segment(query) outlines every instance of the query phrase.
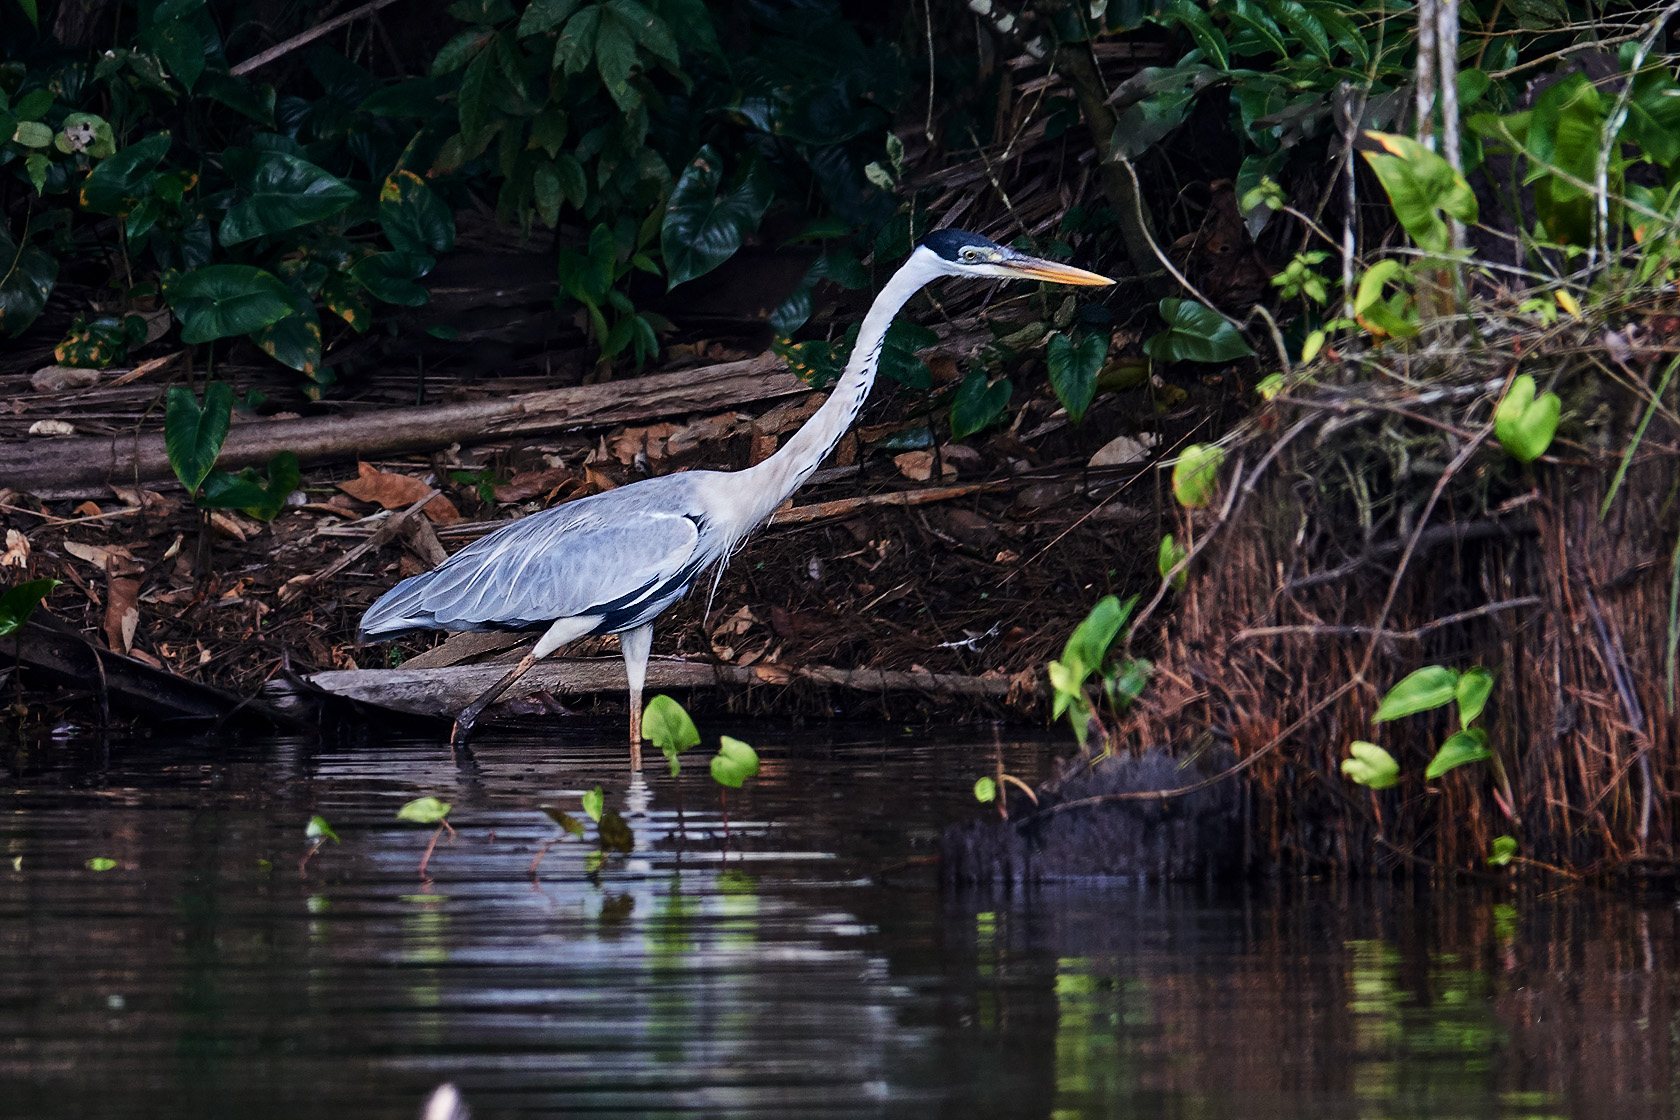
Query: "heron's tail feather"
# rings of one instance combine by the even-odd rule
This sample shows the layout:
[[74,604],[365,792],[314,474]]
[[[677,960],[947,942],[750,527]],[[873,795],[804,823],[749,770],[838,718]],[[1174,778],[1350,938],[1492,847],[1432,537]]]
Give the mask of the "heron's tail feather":
[[432,612],[425,607],[423,602],[430,573],[423,573],[400,582],[370,606],[361,619],[358,638],[363,642],[377,636],[388,636],[415,629],[436,629],[437,622]]

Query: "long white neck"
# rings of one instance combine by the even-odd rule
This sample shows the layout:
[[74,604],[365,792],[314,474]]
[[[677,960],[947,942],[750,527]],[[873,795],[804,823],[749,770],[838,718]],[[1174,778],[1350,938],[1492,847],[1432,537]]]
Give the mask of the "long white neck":
[[888,282],[872,304],[861,325],[856,343],[845,369],[823,406],[771,458],[739,474],[746,516],[745,533],[758,525],[801,485],[832,450],[857,417],[875,379],[885,336],[897,312],[918,290],[943,273],[937,255],[919,248]]

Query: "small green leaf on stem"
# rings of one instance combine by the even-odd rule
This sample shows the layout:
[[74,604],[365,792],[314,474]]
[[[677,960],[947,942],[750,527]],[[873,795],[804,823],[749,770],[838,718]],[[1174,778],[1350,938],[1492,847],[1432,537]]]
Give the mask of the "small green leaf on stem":
[[597,823],[601,822],[604,805],[604,792],[600,785],[582,795],[582,807],[591,820]]
[[425,796],[408,802],[399,809],[397,815],[398,819],[424,825],[435,824],[444,820],[452,808],[451,804],[430,796]]
[[992,777],[986,776],[978,779],[975,783],[973,789],[976,800],[984,804],[994,803],[998,792],[996,782]]
[[325,817],[316,815],[311,818],[306,827],[306,839],[317,845],[329,840],[335,844],[340,843],[340,838]]
[[1454,701],[1459,677],[1457,671],[1445,666],[1433,665],[1417,669],[1397,684],[1382,698],[1372,722],[1383,722],[1438,708]]
[[1461,765],[1492,759],[1494,754],[1486,748],[1487,734],[1482,729],[1472,728],[1457,732],[1444,742],[1426,770],[1426,779],[1434,780]]
[[718,753],[711,760],[710,768],[712,776],[719,784],[731,788],[740,788],[746,779],[756,776],[759,770],[759,760],[755,751],[747,744],[728,736],[722,736]]
[[1501,867],[1509,865],[1519,850],[1518,842],[1511,835],[1501,835],[1494,839],[1491,852],[1485,861],[1488,865]]
[[1398,780],[1399,765],[1388,752],[1375,744],[1363,741],[1354,741],[1349,747],[1351,757],[1342,760],[1342,771],[1350,780],[1373,789],[1383,789],[1395,785]]

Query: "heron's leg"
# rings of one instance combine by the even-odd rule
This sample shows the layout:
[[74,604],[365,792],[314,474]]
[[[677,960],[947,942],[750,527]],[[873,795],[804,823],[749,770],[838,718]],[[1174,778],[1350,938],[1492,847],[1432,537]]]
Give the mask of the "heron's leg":
[[652,623],[648,623],[619,635],[627,676],[629,693],[631,762],[633,771],[641,772],[641,742],[642,698],[653,633]]
[[493,703],[516,681],[539,661],[565,644],[591,631],[598,621],[595,617],[560,618],[546,631],[529,654],[522,658],[515,668],[465,708],[457,717],[450,739],[452,747],[465,744],[477,719]]

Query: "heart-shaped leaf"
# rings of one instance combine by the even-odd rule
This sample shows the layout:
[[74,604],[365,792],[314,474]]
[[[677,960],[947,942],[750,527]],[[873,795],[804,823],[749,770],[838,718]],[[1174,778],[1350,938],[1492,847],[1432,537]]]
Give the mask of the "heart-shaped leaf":
[[[1189,550],[1177,544],[1174,535],[1168,534],[1162,538],[1158,551],[1157,564],[1159,574],[1165,579],[1181,563],[1189,556]],[[1172,576],[1172,588],[1181,592],[1187,584],[1188,576],[1188,568]]]
[[414,281],[427,274],[435,262],[430,256],[418,256],[398,251],[375,253],[358,259],[350,268],[350,275],[378,300],[401,306],[422,306],[430,300],[430,294],[426,288]]
[[194,495],[213,469],[229,430],[232,406],[232,389],[224,382],[211,382],[205,387],[205,405],[201,408],[191,389],[180,385],[172,386],[167,395],[165,422],[166,453],[175,474],[190,495]]
[[731,788],[740,788],[747,779],[757,775],[759,771],[759,759],[755,751],[747,744],[728,736],[721,736],[718,754],[711,759],[710,768],[713,779],[721,785]]
[[252,468],[246,468],[238,475],[214,469],[205,480],[204,493],[199,505],[209,508],[236,508],[260,521],[271,521],[285,506],[286,499],[300,485],[301,477],[298,460],[294,452],[282,451],[271,458],[267,466],[266,483]]
[[444,820],[452,808],[452,804],[440,800],[432,796],[426,796],[406,802],[397,812],[398,819],[420,824],[434,824]]
[[1450,245],[1449,229],[1442,213],[1468,223],[1477,221],[1478,206],[1475,194],[1461,173],[1455,171],[1445,159],[1416,140],[1402,135],[1368,132],[1368,136],[1380,143],[1390,154],[1366,152],[1365,156],[1388,195],[1397,218],[1416,244],[1427,252],[1444,253]]
[[1494,425],[1495,435],[1506,452],[1523,464],[1531,462],[1546,452],[1556,432],[1561,411],[1561,401],[1556,393],[1549,392],[1536,396],[1536,383],[1532,376],[1524,374],[1516,378],[1495,412]]
[[668,696],[660,694],[649,700],[643,715],[642,726],[643,736],[662,752],[668,760],[672,776],[676,777],[680,771],[679,757],[681,752],[700,743],[700,736],[691,718],[679,703]]
[[1012,383],[1005,377],[989,384],[985,372],[976,368],[968,373],[953,399],[949,419],[952,441],[960,441],[996,423],[1004,414],[1012,393]]
[[395,249],[413,256],[439,256],[453,248],[456,232],[453,216],[448,207],[422,178],[410,171],[400,170],[390,175],[381,187],[378,210],[380,226]]
[[356,189],[325,170],[297,156],[270,150],[238,150],[227,153],[229,164],[245,197],[230,209],[221,223],[218,236],[224,245],[233,245],[265,235],[281,232],[327,218],[346,208],[359,197]]
[[602,849],[606,851],[628,854],[634,850],[635,843],[633,833],[627,821],[615,810],[604,810],[598,821],[598,834]]
[[28,243],[15,241],[4,224],[0,222],[0,331],[11,337],[19,335],[39,317],[56,282],[59,269],[59,261],[49,253]]
[[271,273],[251,266],[238,264],[218,264],[197,269],[182,277],[166,290],[171,308],[182,327],[182,340],[189,344],[198,344],[225,337],[250,334],[294,313],[293,296],[287,285]]
[[661,247],[669,278],[669,288],[710,272],[735,253],[749,234],[755,232],[772,196],[769,178],[758,163],[752,164],[734,190],[721,193],[722,159],[712,145],[704,145],[691,160],[673,190],[661,227]]
[[1351,757],[1343,760],[1341,770],[1350,780],[1373,789],[1389,788],[1397,783],[1399,766],[1389,753],[1377,745],[1363,741],[1354,741],[1349,748]]
[[1459,679],[1455,687],[1455,697],[1457,701],[1461,728],[1468,727],[1483,711],[1493,688],[1494,675],[1484,668],[1476,667],[1465,672]]
[[1068,335],[1059,332],[1052,335],[1047,343],[1046,358],[1049,377],[1052,387],[1074,425],[1080,425],[1095,395],[1098,377],[1108,352],[1108,338],[1100,333],[1089,334],[1076,344]]
[[1381,700],[1372,722],[1383,722],[1438,708],[1454,701],[1457,695],[1458,672],[1446,666],[1434,665],[1418,669],[1396,684]]
[[582,807],[587,815],[594,821],[600,823],[604,806],[604,793],[602,787],[596,786],[582,796]]
[[171,134],[161,131],[129,145],[96,166],[83,182],[78,197],[83,208],[96,213],[124,216],[150,194],[148,183],[154,169],[168,151],[171,144]]
[[1172,472],[1172,486],[1175,499],[1186,508],[1203,508],[1210,504],[1217,492],[1219,471],[1224,459],[1224,451],[1216,445],[1194,444],[1183,449]]
[[897,320],[890,325],[882,346],[878,367],[879,373],[909,388],[923,390],[932,388],[932,377],[929,368],[917,355],[919,351],[938,345],[939,338],[932,330],[908,320]]
[[306,839],[318,845],[329,840],[336,844],[341,842],[336,832],[324,816],[316,815],[311,818],[306,827]]
[[975,783],[973,789],[976,800],[982,803],[992,803],[997,798],[997,786],[995,780],[991,777],[981,777]]
[[1487,735],[1481,728],[1471,728],[1457,732],[1444,742],[1426,770],[1426,779],[1434,780],[1460,765],[1492,759],[1493,755],[1486,747]]
[[1199,302],[1165,297],[1158,306],[1167,328],[1147,340],[1144,347],[1147,354],[1157,362],[1190,361],[1205,363],[1221,363],[1252,354],[1252,350],[1236,329],[1215,310]]
[[61,582],[53,579],[40,579],[17,584],[0,595],[0,637],[14,633],[24,625],[37,607]]

